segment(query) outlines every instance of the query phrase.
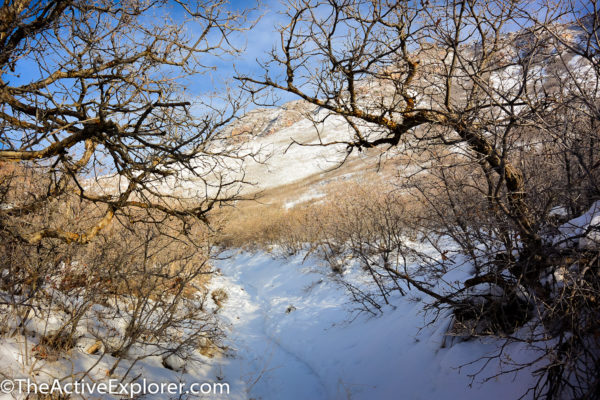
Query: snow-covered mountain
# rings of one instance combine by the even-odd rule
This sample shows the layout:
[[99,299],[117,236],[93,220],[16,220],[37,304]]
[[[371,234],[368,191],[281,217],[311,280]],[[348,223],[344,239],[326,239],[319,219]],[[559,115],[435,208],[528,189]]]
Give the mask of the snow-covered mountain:
[[351,136],[350,126],[343,118],[299,99],[275,108],[261,108],[250,111],[226,129],[226,134],[235,142],[242,142],[247,153],[258,153],[257,160],[246,160],[243,167],[246,180],[254,185],[243,188],[245,192],[269,189],[294,183],[313,176],[317,177],[313,184],[334,178],[334,176],[359,174],[377,163],[380,153],[376,150],[368,152],[354,152],[348,156],[346,145],[342,143],[323,146],[316,145],[348,140]]

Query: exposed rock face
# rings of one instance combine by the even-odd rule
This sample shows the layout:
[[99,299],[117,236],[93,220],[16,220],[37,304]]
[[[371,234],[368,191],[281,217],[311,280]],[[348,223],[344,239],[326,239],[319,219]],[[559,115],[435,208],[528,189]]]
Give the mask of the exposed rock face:
[[276,109],[271,109],[261,108],[250,111],[231,125],[228,129],[228,135],[238,141],[244,141],[251,137],[261,136],[267,136],[286,128],[301,120],[306,118],[309,114],[315,110],[315,106],[308,103],[303,100],[297,100],[285,104],[281,107]]

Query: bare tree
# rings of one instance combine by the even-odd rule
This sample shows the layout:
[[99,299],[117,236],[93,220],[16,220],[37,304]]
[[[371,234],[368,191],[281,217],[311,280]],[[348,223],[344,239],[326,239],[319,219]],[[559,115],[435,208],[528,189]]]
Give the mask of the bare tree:
[[[17,162],[25,171],[34,169],[46,186],[44,192],[7,199],[2,212],[5,225],[8,217],[34,212],[52,199],[62,196],[74,196],[98,206],[101,211],[94,223],[86,227],[37,226],[27,230],[13,230],[14,234],[29,243],[36,243],[45,238],[58,238],[68,242],[87,243],[117,215],[127,209],[156,209],[166,214],[184,217],[202,218],[216,204],[236,197],[235,186],[242,178],[225,175],[225,158],[241,158],[235,150],[227,147],[220,132],[243,104],[239,97],[197,98],[187,92],[185,86],[209,71],[210,62],[220,55],[239,52],[228,40],[228,35],[243,28],[246,14],[235,14],[225,10],[223,1],[177,2],[132,0],[124,2],[98,1],[13,1],[4,3],[1,10],[0,54],[1,82],[0,134],[1,140],[0,159],[3,169],[11,169],[4,182],[5,189],[17,170],[8,165]],[[168,185],[178,187],[186,177],[192,179],[199,190],[169,194]],[[181,20],[166,17],[169,6]],[[99,175],[111,175],[111,179],[93,182]]]
[[[268,86],[294,93],[308,101],[346,117],[355,130],[355,138],[347,143],[350,150],[381,146],[398,146],[417,127],[441,127],[436,131],[430,128],[431,139],[467,143],[472,151],[480,155],[491,172],[500,178],[500,184],[505,190],[505,199],[496,199],[511,218],[522,237],[530,254],[538,253],[542,242],[533,227],[535,223],[523,198],[525,192],[522,173],[510,163],[505,150],[494,145],[515,127],[522,115],[515,109],[524,104],[523,93],[526,85],[520,83],[516,92],[498,90],[489,79],[493,71],[518,63],[516,59],[499,60],[506,43],[502,36],[502,27],[520,11],[515,4],[486,2],[477,5],[465,2],[426,6],[415,3],[345,1],[341,2],[300,2],[291,9],[290,24],[282,29],[282,51],[272,53],[272,62],[285,67],[285,78],[283,82],[268,74],[262,80],[242,77],[244,82]],[[371,132],[361,127],[362,122],[382,128]],[[379,92],[374,100],[368,85],[378,85]],[[492,19],[485,14],[497,6],[498,16]],[[481,45],[477,49],[465,45],[477,39]]]
[[[597,251],[554,241],[557,226],[588,209],[598,197],[598,78],[598,11],[596,1],[589,5],[530,1],[427,1],[301,0],[288,5],[288,23],[280,28],[280,44],[263,64],[264,76],[239,76],[248,91],[260,100],[265,90],[286,91],[346,119],[354,134],[346,140],[322,145],[346,145],[349,152],[376,147],[399,150],[417,161],[425,173],[404,182],[403,187],[430,208],[419,220],[424,238],[444,237],[453,239],[475,267],[474,276],[446,293],[435,293],[426,285],[415,286],[454,310],[455,328],[471,334],[509,335],[531,320],[544,327],[524,340],[540,346],[550,366],[539,370],[541,378],[534,394],[551,398],[567,395],[584,398],[598,396],[597,372],[600,364],[596,332],[599,308],[589,299],[598,293]],[[563,270],[571,271],[561,295],[543,279]],[[497,297],[475,291],[483,285],[493,286],[504,295]],[[563,343],[547,347],[548,338],[562,338],[568,332],[578,332]],[[558,206],[570,209],[564,216],[553,219],[548,214]],[[394,276],[414,285],[415,281],[407,273]],[[428,261],[441,274],[445,270]]]
[[[20,335],[21,340],[35,340],[32,352],[26,342],[22,359],[34,369],[37,359],[48,359],[77,345],[86,345],[86,351],[101,354],[88,372],[75,370],[72,379],[84,379],[106,357],[113,356],[110,374],[116,373],[125,379],[137,361],[151,355],[163,357],[166,366],[173,368],[172,357],[194,358],[203,345],[217,346],[221,332],[213,313],[205,308],[205,278],[211,271],[212,241],[207,215],[216,205],[235,200],[244,181],[242,165],[246,157],[253,156],[229,141],[223,130],[245,103],[244,97],[224,87],[222,96],[196,95],[186,87],[202,80],[210,81],[211,64],[221,57],[241,52],[231,43],[236,32],[246,30],[250,8],[238,14],[227,9],[225,0],[188,2],[159,0],[91,1],[70,0],[44,1],[13,0],[0,5],[0,254],[0,319],[3,323],[2,335]],[[142,351],[131,355],[133,347]]]

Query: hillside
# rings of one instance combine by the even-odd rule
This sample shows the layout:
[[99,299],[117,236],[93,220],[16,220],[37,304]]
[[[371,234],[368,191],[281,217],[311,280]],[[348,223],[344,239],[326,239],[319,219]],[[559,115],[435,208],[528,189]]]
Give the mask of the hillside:
[[[509,399],[560,400],[600,398],[600,15],[596,3],[553,2],[473,1],[288,1],[266,31],[255,10],[242,2],[40,1],[8,1],[0,7],[0,119],[0,399],[186,399],[284,400]],[[228,63],[243,56],[242,34],[270,46],[252,68]],[[207,87],[216,68],[229,68],[236,88]]]

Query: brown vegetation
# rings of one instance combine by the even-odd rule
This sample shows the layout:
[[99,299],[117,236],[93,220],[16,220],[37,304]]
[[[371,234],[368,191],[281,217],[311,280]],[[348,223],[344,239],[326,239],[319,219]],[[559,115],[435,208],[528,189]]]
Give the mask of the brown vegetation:
[[[598,228],[591,227],[579,237],[561,241],[557,234],[560,224],[585,212],[600,198],[598,166],[600,77],[598,40],[600,5],[597,1],[581,2],[444,1],[410,2],[349,0],[325,2],[305,0],[288,3],[288,22],[280,28],[280,46],[274,47],[261,75],[238,77],[254,96],[273,91],[287,92],[345,119],[353,131],[345,139],[326,144],[346,144],[348,152],[374,148],[392,149],[419,160],[416,164],[428,175],[418,174],[403,182],[404,191],[426,206],[416,225],[422,239],[451,238],[474,268],[474,276],[451,287],[450,293],[441,293],[417,282],[408,274],[383,267],[393,285],[400,280],[435,298],[438,309],[449,308],[466,336],[490,334],[525,341],[545,355],[546,365],[538,370],[540,379],[530,390],[538,398],[595,398],[599,396],[600,344],[597,335],[600,309],[594,299],[600,294],[598,246],[577,246],[578,240]],[[356,235],[354,247],[372,272],[380,270],[379,262],[369,256],[371,243]],[[423,259],[423,264],[433,276],[444,272],[444,263]],[[545,277],[567,270],[567,279],[555,285],[546,285]],[[562,218],[550,217],[550,211],[558,206],[567,211]],[[382,275],[372,275],[385,297]],[[510,336],[526,324],[531,324],[523,335]],[[506,33],[508,26],[521,28],[518,32]],[[511,372],[526,367],[512,365]],[[548,346],[550,338],[558,344]],[[503,293],[492,297],[491,291]]]
[[[2,334],[34,341],[33,355],[44,360],[68,353],[79,341],[96,343],[94,352],[102,358],[110,354],[116,359],[107,376],[111,376],[125,357],[132,363],[149,355],[187,357],[197,351],[204,338],[218,344],[221,331],[213,314],[204,310],[212,240],[205,215],[215,206],[237,198],[241,178],[227,178],[225,159],[242,160],[237,147],[218,150],[224,139],[223,127],[232,121],[245,100],[241,95],[225,94],[219,110],[211,96],[190,99],[180,81],[211,70],[204,58],[240,52],[225,38],[233,32],[243,30],[248,10],[238,14],[225,10],[225,2],[109,1],[60,0],[56,1],[5,1],[0,7],[0,294]],[[171,186],[191,179],[198,191],[171,193]],[[194,24],[194,38],[181,24]],[[146,353],[133,355],[132,348],[145,348]],[[29,351],[27,347],[22,359],[28,364]],[[178,8],[180,12],[166,13],[168,7]]]

